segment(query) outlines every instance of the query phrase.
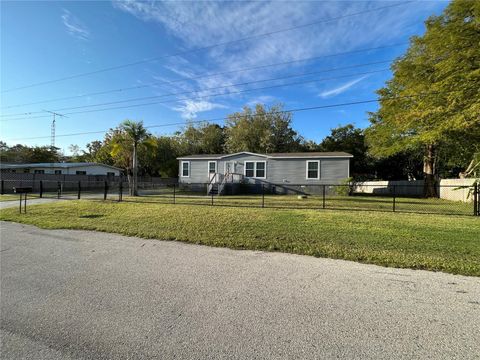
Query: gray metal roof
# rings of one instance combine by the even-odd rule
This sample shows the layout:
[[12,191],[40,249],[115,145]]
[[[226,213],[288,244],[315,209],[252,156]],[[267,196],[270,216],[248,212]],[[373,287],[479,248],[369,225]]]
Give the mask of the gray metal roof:
[[301,152],[279,153],[275,153],[263,154],[248,152],[239,152],[232,154],[196,154],[185,156],[180,157],[176,159],[183,160],[206,159],[214,159],[216,160],[236,155],[244,154],[264,157],[269,158],[308,158],[329,157],[333,157],[350,158],[354,156],[350,154],[345,152]]
[[275,158],[278,157],[301,158],[310,157],[352,157],[354,156],[350,154],[345,152],[293,152],[289,153],[275,153],[267,154],[267,156]]
[[89,166],[102,166],[122,171],[122,169],[109,165],[97,163],[85,162],[80,162],[70,163],[64,162],[66,163],[33,163],[13,164],[9,164],[1,163],[0,168],[8,169],[27,168],[50,168],[54,167],[59,168],[84,167]]

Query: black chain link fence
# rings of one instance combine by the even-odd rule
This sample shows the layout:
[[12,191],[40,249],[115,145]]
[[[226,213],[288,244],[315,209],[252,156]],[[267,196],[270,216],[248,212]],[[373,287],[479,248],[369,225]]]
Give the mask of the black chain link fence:
[[18,180],[1,180],[1,195],[8,195],[10,200],[14,200],[14,187],[32,187],[27,198],[81,199],[164,203],[175,204],[244,207],[304,209],[318,209],[359,210],[458,215],[480,215],[479,189],[477,185],[466,186],[444,185],[436,187],[440,198],[423,198],[424,189],[423,185],[391,185],[387,186],[343,184],[321,185],[277,185],[266,183],[249,184],[243,183],[221,184],[180,184],[145,182],[138,182],[138,196],[130,196],[128,182],[90,180],[84,181]]
[[223,187],[201,183],[195,184],[165,185],[161,184],[139,183],[138,198],[129,197],[125,199],[129,201],[218,206],[249,207],[303,209],[331,209],[364,210],[457,215],[480,215],[479,208],[479,190],[476,185],[468,186],[459,186],[451,185],[437,186],[437,192],[442,198],[423,198],[424,189],[423,185],[391,185],[383,188],[372,185],[361,186],[344,184],[320,185],[277,185],[264,183],[256,184],[228,184]]

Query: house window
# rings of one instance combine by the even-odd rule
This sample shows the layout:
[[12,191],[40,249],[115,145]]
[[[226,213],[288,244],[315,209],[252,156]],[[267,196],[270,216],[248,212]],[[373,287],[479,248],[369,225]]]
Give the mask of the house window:
[[266,178],[266,162],[264,161],[248,162],[249,161],[245,162],[245,177],[256,178]]
[[61,174],[62,174],[62,170],[56,170],[55,169],[54,174],[58,174],[56,175]]
[[107,177],[114,177],[115,175],[115,173],[113,172],[107,172]]
[[76,171],[76,175],[86,175],[86,171]]
[[24,169],[24,171],[22,172],[26,173],[30,173],[30,169]]
[[309,179],[319,179],[320,177],[320,161],[316,160],[314,161],[307,161],[306,172],[306,178]]
[[208,172],[209,176],[211,174],[215,174],[217,171],[217,165],[216,161],[209,161],[208,164]]
[[257,162],[256,165],[256,171],[255,176],[258,178],[265,178],[265,171],[266,163],[264,162]]
[[245,162],[245,177],[254,177],[254,173],[255,163],[253,162]]
[[182,161],[181,164],[181,176],[184,177],[189,177],[190,171],[190,162],[188,161]]
[[46,172],[44,170],[40,170],[36,169],[35,171],[34,169],[34,174],[43,174]]

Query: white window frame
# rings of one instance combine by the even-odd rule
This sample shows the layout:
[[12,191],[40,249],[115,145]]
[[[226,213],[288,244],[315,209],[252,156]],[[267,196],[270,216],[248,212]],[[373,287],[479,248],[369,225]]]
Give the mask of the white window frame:
[[[306,180],[319,180],[320,178],[320,160],[307,160],[306,163]],[[316,163],[318,164],[317,173],[317,177],[313,178],[308,176],[309,168],[309,163]]]
[[[261,160],[259,161],[245,161],[244,164],[244,176],[247,178],[262,179],[266,179],[267,177],[267,161]],[[262,177],[255,176],[257,175],[257,163],[263,163],[265,164],[264,171],[264,176]],[[246,174],[247,168],[246,164],[248,163],[252,163],[254,164],[253,173],[254,176],[252,177],[248,177]]]
[[211,175],[210,170],[210,164],[213,163],[215,164],[215,169],[214,174],[218,172],[217,166],[217,164],[218,166],[217,161],[208,161],[207,166],[207,173],[209,177]]
[[[188,178],[190,177],[191,167],[190,161],[181,161],[180,174],[181,177],[184,178]],[[186,163],[188,164],[188,175],[186,176],[184,175],[183,168],[183,164]]]

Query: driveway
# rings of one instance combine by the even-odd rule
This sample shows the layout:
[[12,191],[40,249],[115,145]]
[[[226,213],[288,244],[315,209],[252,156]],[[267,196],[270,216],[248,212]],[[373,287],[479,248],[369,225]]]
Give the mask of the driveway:
[[[76,196],[71,195],[69,196],[64,196],[60,198],[52,197],[47,197],[41,198],[35,197],[27,197],[27,212],[30,205],[35,205],[48,203],[62,201],[77,200]],[[19,207],[19,199],[14,199],[16,200],[0,201],[0,210],[6,208]],[[103,200],[103,194],[86,194],[82,195],[81,199],[92,199]],[[22,200],[22,207],[24,206],[24,202]]]
[[480,279],[433,272],[393,269],[344,261],[276,253],[232,250],[82,231],[47,231],[30,226],[1,222],[1,317],[2,359],[298,359],[369,358],[478,359],[480,355]]
[[[52,202],[61,201],[61,199],[51,198],[38,198],[28,199],[27,197],[27,210],[28,212],[28,207],[31,205],[43,204]],[[0,204],[0,209],[10,208],[15,207],[19,208],[19,200],[17,199],[18,200],[1,201]],[[23,200],[22,203],[22,209],[24,205],[24,204]]]

